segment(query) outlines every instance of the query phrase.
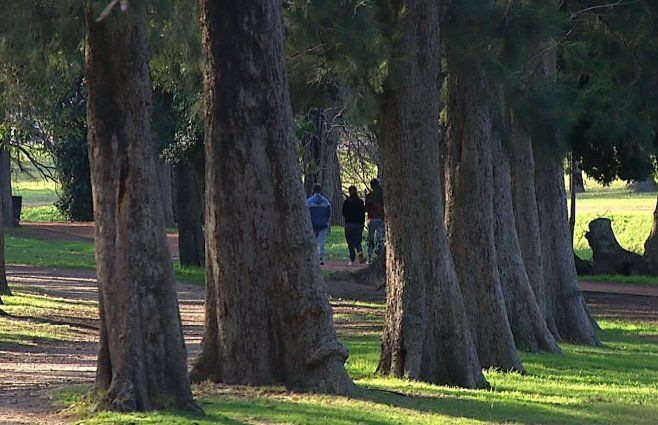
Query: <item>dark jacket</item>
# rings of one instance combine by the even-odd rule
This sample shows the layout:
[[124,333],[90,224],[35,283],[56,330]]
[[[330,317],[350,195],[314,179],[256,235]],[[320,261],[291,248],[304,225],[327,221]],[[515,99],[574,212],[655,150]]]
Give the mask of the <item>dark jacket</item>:
[[323,230],[329,227],[329,225],[331,214],[331,206],[328,200],[320,194],[310,197],[307,201],[307,206],[309,209],[312,223],[314,231],[318,231]]
[[376,190],[367,194],[366,195],[365,204],[365,208],[368,214],[368,220],[383,219],[384,217],[384,211],[383,192],[380,188]]
[[350,196],[344,201],[342,209],[342,215],[345,219],[345,223],[361,224],[365,224],[365,209],[364,202],[358,196],[354,197]]

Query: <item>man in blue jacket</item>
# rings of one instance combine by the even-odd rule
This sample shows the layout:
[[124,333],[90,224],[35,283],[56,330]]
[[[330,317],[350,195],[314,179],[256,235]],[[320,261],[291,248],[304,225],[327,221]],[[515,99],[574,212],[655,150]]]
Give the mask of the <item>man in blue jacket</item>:
[[322,186],[316,182],[313,187],[313,191],[314,195],[307,199],[307,206],[309,209],[312,223],[318,246],[318,252],[320,261],[320,265],[324,265],[325,242],[330,230],[331,204],[325,197],[321,195]]

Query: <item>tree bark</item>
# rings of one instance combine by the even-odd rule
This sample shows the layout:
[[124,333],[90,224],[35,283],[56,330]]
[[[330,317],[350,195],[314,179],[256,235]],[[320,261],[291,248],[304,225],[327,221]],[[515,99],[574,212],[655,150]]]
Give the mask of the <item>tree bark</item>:
[[88,6],[86,20],[85,71],[88,93],[88,136],[94,206],[94,219],[100,318],[100,343],[95,388],[102,406],[117,411],[147,410],[172,407],[198,411],[191,394],[186,364],[186,353],[169,250],[167,246],[163,216],[157,189],[155,163],[150,134],[150,117],[151,95],[145,32],[146,1],[131,1],[127,13],[116,12],[101,22],[94,20],[99,13]]
[[[2,204],[0,201],[0,295],[11,295],[11,291],[9,287],[8,282],[6,275],[5,250],[4,237],[4,231],[3,224],[4,220],[3,213],[4,213]],[[2,300],[0,297],[0,305],[3,305]]]
[[334,393],[349,393],[353,385],[344,368],[347,351],[338,341],[333,324],[331,308],[322,281],[309,214],[305,206],[294,138],[292,116],[285,71],[281,5],[279,1],[233,0],[222,1],[202,0],[202,39],[205,56],[206,242],[207,267],[206,328],[201,351],[195,362],[192,375],[195,380],[211,379],[228,384],[263,385],[282,384],[292,389]]
[[538,304],[528,277],[522,255],[516,227],[513,206],[510,169],[508,156],[502,149],[501,142],[497,140],[493,145],[493,165],[494,188],[495,194],[494,199],[495,241],[496,255],[507,314],[517,348],[532,352],[545,351],[555,353],[560,353],[560,349],[547,326],[542,312]]
[[387,247],[386,256],[387,304],[381,355],[378,368],[381,373],[439,384],[456,385],[469,388],[480,388],[488,385],[483,376],[471,335],[444,228],[440,176],[435,169],[440,160],[439,145],[440,73],[439,3],[427,0],[399,2],[394,14],[399,21],[400,38],[396,40],[383,95],[380,145],[386,186],[385,196],[395,195],[395,202],[385,202]]
[[654,276],[658,275],[658,200],[653,215],[653,222],[651,232],[644,245],[645,249],[644,258],[647,268],[648,273]]
[[508,371],[523,371],[506,311],[496,250],[494,200],[495,195],[493,153],[493,145],[500,143],[494,135],[493,124],[493,109],[500,96],[499,92],[483,73],[473,78],[462,79],[458,70],[451,70],[448,84],[448,141],[447,154],[448,178],[446,182],[447,226],[456,269],[482,367],[495,367]]
[[165,226],[168,228],[174,227],[176,224],[174,217],[173,208],[172,185],[172,170],[170,166],[162,162],[156,155],[156,167],[157,187],[159,192],[159,196],[164,219]]
[[4,227],[16,227],[17,224],[13,212],[12,188],[11,179],[11,162],[9,152],[0,147],[0,200],[2,204],[3,220]]
[[601,345],[590,320],[590,316],[581,291],[577,276],[571,240],[568,227],[565,183],[562,161],[553,154],[545,152],[535,157],[536,167],[535,181],[542,245],[542,254],[545,278],[547,309],[546,313],[548,323],[554,322],[555,339],[590,345]]
[[202,225],[203,221],[203,211],[202,194],[197,183],[197,179],[190,163],[186,161],[181,161],[173,167],[174,187],[174,202],[176,210],[178,233],[178,244],[180,261],[181,265],[203,267],[205,263],[205,242]]
[[[596,335],[595,330],[598,326],[591,317],[579,286],[575,265],[572,241],[569,234],[564,171],[562,159],[545,147],[534,145],[535,161],[535,186],[541,237],[546,303],[546,316],[547,322],[557,341],[564,340],[572,342],[598,346],[600,342]],[[538,69],[539,78],[554,79],[556,74],[556,54],[554,50],[548,50],[542,56]]]
[[511,168],[514,217],[525,268],[536,299],[542,313],[546,318],[546,309],[545,288],[541,242],[535,185],[535,167],[531,137],[518,127],[512,120],[510,124],[512,153],[510,161]]

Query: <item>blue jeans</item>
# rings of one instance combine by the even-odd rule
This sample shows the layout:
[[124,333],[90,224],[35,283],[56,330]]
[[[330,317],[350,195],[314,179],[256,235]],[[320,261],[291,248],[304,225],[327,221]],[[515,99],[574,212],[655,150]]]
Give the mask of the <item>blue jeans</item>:
[[325,251],[325,245],[327,237],[329,233],[329,228],[324,228],[326,229],[319,230],[315,230],[315,235],[317,242],[317,248],[320,261],[322,262],[324,257]]

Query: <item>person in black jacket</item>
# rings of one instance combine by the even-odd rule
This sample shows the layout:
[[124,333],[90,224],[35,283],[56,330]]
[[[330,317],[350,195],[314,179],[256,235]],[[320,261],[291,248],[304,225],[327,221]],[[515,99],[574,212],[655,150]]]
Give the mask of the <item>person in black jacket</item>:
[[365,218],[365,209],[364,202],[359,197],[356,186],[349,186],[349,196],[344,202],[342,209],[342,214],[345,220],[345,236],[348,246],[350,258],[349,266],[354,265],[356,258],[356,253],[358,253],[359,263],[363,264],[365,260],[362,249],[362,236],[364,228]]

